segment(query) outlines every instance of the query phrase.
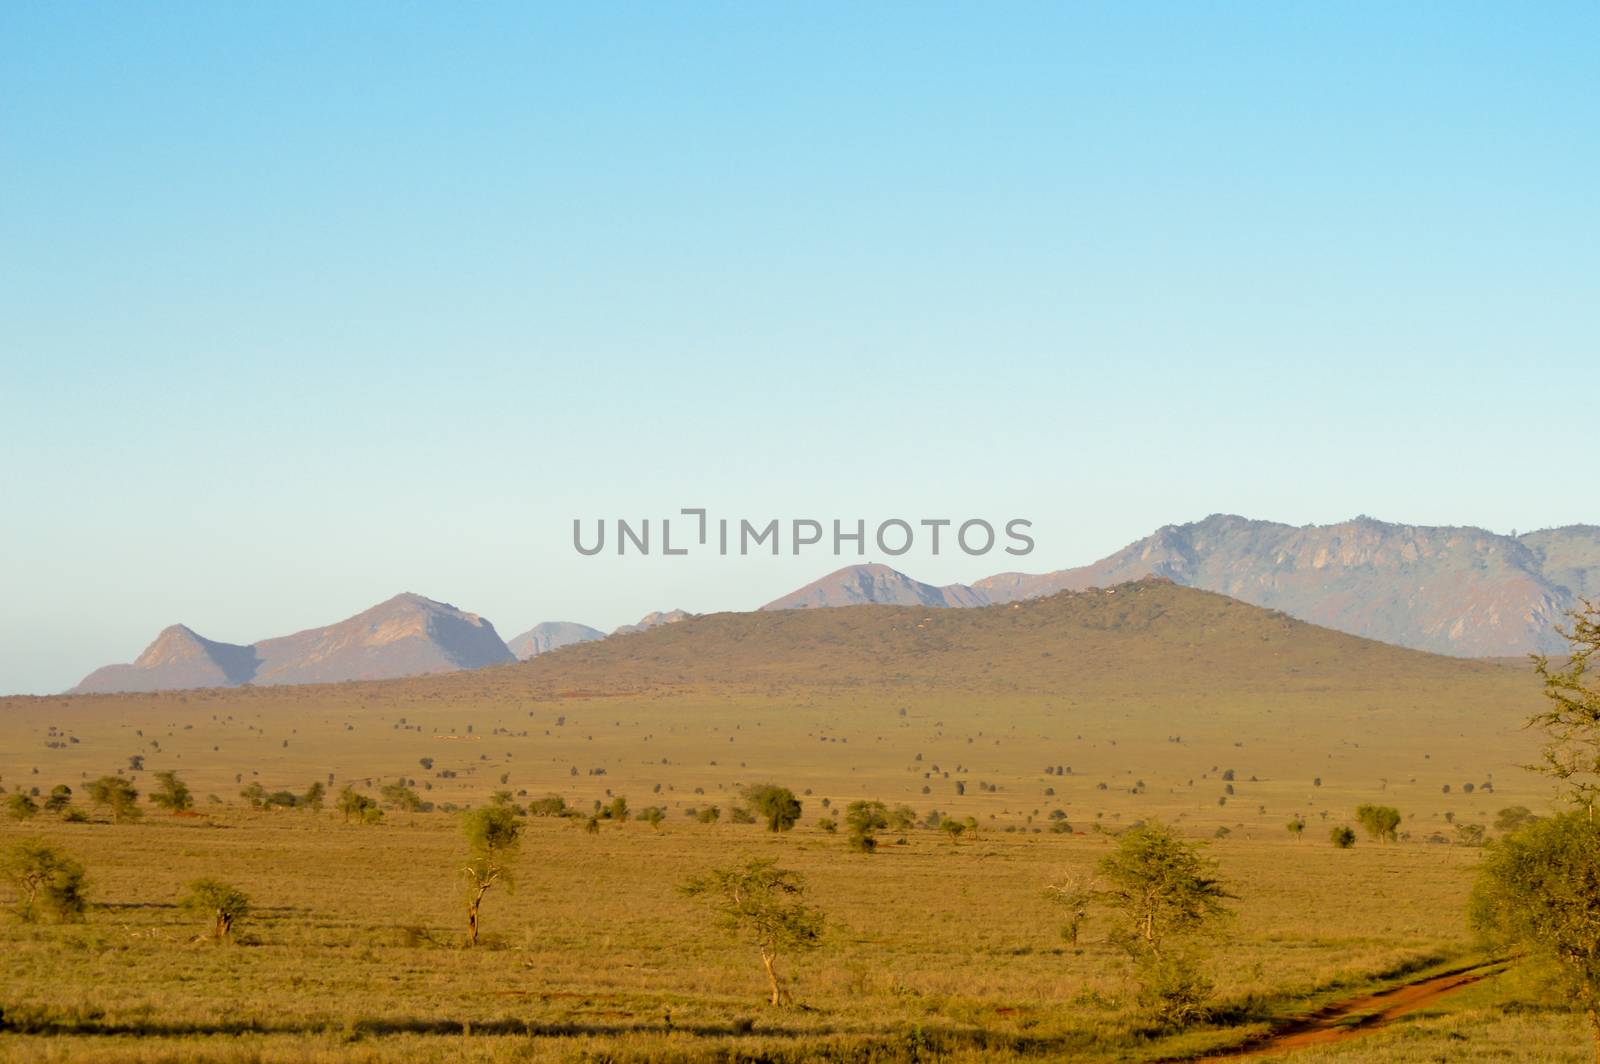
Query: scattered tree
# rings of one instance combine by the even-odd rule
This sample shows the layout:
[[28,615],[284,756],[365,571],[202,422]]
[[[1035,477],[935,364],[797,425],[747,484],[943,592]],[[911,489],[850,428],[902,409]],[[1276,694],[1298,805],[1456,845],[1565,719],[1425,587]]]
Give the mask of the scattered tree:
[[203,878],[190,883],[189,892],[182,901],[184,908],[204,915],[211,921],[211,938],[220,944],[229,941],[235,924],[247,917],[250,911],[250,903],[246,894],[236,888],[211,878]]
[[1340,826],[1332,829],[1330,833],[1330,840],[1335,847],[1341,849],[1348,849],[1354,846],[1356,839],[1356,833],[1349,826]]
[[967,829],[967,825],[951,816],[942,818],[939,824],[939,829],[945,832],[953,845],[957,844],[960,837]]
[[1201,932],[1230,913],[1223,901],[1231,896],[1216,875],[1216,863],[1203,857],[1196,845],[1186,842],[1160,823],[1143,823],[1122,834],[1114,851],[1101,860],[1098,872],[1107,885],[1101,895],[1117,913],[1120,923],[1110,939],[1130,957],[1141,984],[1141,1001],[1164,1023],[1183,1024],[1202,1016],[1214,986],[1203,973],[1195,943]]
[[1356,810],[1356,818],[1369,835],[1380,842],[1393,841],[1402,818],[1398,810],[1392,807],[1367,804],[1361,804]]
[[1286,827],[1289,833],[1299,842],[1307,825],[1305,820],[1301,817],[1297,815],[1287,823]]
[[49,796],[44,803],[44,808],[47,812],[58,814],[62,813],[70,806],[73,793],[71,788],[64,784],[58,784],[53,787]]
[[799,820],[803,805],[790,789],[774,784],[755,784],[746,788],[743,795],[771,832],[782,832],[790,830]]
[[880,801],[856,800],[846,808],[845,821],[849,831],[849,844],[852,849],[862,853],[873,853],[877,846],[876,833],[888,827],[888,818],[885,805]]
[[469,812],[464,819],[463,826],[471,856],[463,871],[467,890],[468,946],[476,945],[479,937],[479,913],[483,898],[494,885],[503,882],[508,892],[514,889],[514,880],[510,863],[520,847],[522,825],[512,810],[502,805],[491,805]]
[[89,783],[87,788],[90,800],[95,806],[107,810],[116,823],[137,819],[141,812],[137,804],[138,792],[128,781],[116,776],[105,776]]
[[772,859],[748,859],[743,865],[714,869],[683,884],[680,890],[688,897],[705,899],[719,915],[724,926],[733,934],[746,936],[759,951],[770,990],[769,1003],[774,1006],[788,1004],[793,999],[777,972],[777,961],[783,953],[814,948],[820,944],[824,920],[820,911],[804,904],[805,879],[798,873],[777,867]]
[[87,888],[85,871],[81,864],[50,846],[41,838],[28,838],[15,843],[0,856],[0,878],[7,882],[16,893],[15,911],[25,922],[74,922],[82,920],[87,907]]
[[422,809],[423,803],[419,795],[401,779],[394,782],[382,785],[380,789],[380,796],[383,802],[393,808],[408,812],[416,812]]
[[666,818],[666,814],[661,808],[652,806],[645,809],[639,814],[639,818],[650,825],[654,830],[659,831]]
[[189,788],[177,775],[174,770],[163,770],[155,773],[156,787],[148,796],[151,802],[175,815],[192,809],[194,802]]
[[300,804],[315,813],[320,813],[324,805],[326,794],[326,787],[323,782],[319,780],[312,783],[300,798]]
[[7,796],[5,802],[7,815],[13,819],[21,821],[31,819],[39,813],[39,805],[27,794],[20,790]]
[[349,784],[341,789],[337,799],[337,807],[347,823],[353,818],[359,823],[374,823],[382,817],[382,811],[374,799],[357,791]]

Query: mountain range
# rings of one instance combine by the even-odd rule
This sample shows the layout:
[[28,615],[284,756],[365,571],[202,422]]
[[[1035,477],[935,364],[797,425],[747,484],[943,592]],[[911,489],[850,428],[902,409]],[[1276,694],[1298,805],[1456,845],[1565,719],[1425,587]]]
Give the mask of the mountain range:
[[1513,536],[1470,527],[1435,527],[1391,524],[1364,517],[1334,525],[1301,527],[1215,514],[1197,523],[1170,525],[1091,565],[1040,574],[1000,573],[967,585],[931,586],[882,565],[848,566],[762,607],[769,610],[879,603],[957,608],[1001,604],[1154,576],[1219,593],[1340,631],[1416,649],[1458,656],[1501,656],[1560,651],[1566,644],[1556,629],[1582,598],[1600,596],[1600,526],[1578,525]]
[[342,622],[244,646],[211,641],[180,624],[165,628],[133,664],[105,666],[89,674],[71,693],[150,691],[175,688],[316,683],[385,678],[468,669],[517,660],[486,619],[419,595],[403,593]]
[[[1566,644],[1556,629],[1583,598],[1600,598],[1600,526],[1578,525],[1508,536],[1478,528],[1400,525],[1362,517],[1330,526],[1297,526],[1215,514],[1199,522],[1168,526],[1090,565],[1038,574],[1005,571],[968,584],[929,585],[882,564],[851,564],[761,607],[770,611],[880,604],[950,609],[1000,605],[1153,577],[1221,594],[1331,629],[1414,649],[1469,658],[1560,652]],[[608,638],[598,629],[571,622],[545,622],[503,643],[487,619],[409,592],[334,625],[243,646],[212,641],[181,624],[164,629],[134,663],[95,669],[72,692],[147,691],[198,687],[331,682],[444,672],[523,660],[566,646]],[[653,612],[610,636],[640,632],[692,618],[685,610]]]

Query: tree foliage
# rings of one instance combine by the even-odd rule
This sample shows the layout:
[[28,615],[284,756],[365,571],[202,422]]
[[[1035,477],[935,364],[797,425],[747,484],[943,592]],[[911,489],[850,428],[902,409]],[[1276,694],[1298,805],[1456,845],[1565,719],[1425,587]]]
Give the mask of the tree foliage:
[[1590,677],[1590,659],[1600,652],[1600,604],[1585,600],[1581,608],[1571,614],[1571,628],[1562,632],[1569,642],[1569,655],[1565,665],[1557,668],[1546,656],[1535,657],[1535,670],[1543,682],[1548,708],[1530,718],[1529,726],[1542,729],[1546,736],[1542,765],[1536,768],[1562,782],[1574,802],[1591,809],[1600,801],[1600,687]]
[[1362,804],[1356,808],[1356,818],[1366,832],[1380,842],[1393,841],[1396,837],[1398,828],[1402,819],[1400,812],[1393,807],[1370,804]]
[[777,972],[777,959],[785,953],[813,949],[821,943],[824,919],[820,911],[804,903],[805,880],[799,873],[777,867],[775,860],[750,858],[740,865],[714,869],[683,884],[680,889],[687,897],[704,899],[731,933],[745,938],[758,948],[769,986],[769,1003],[774,1006],[788,1004],[793,999]]
[[790,789],[776,784],[767,783],[753,785],[745,789],[744,796],[754,809],[758,817],[762,819],[770,832],[782,832],[790,830],[798,821],[801,815],[802,804]]
[[1338,849],[1348,849],[1353,847],[1356,841],[1356,835],[1353,829],[1347,826],[1337,826],[1330,830],[1330,841]]
[[380,789],[380,796],[383,802],[390,807],[407,812],[417,812],[423,808],[423,799],[403,780],[396,781],[382,785]]
[[87,789],[90,800],[96,807],[107,810],[115,822],[123,822],[137,819],[141,812],[137,804],[139,793],[127,780],[117,776],[105,776],[88,783]]
[[845,817],[850,848],[866,854],[874,852],[877,846],[876,834],[887,827],[889,822],[885,804],[880,801],[856,800],[847,807]]
[[1548,964],[1588,1017],[1600,1059],[1600,918],[1600,819],[1581,809],[1534,822],[1488,849],[1483,860],[1470,908],[1473,926],[1495,944],[1540,958]]
[[177,775],[174,770],[162,770],[155,773],[156,787],[148,796],[152,803],[174,814],[192,809],[194,802],[189,788]]
[[462,870],[467,892],[468,926],[468,945],[476,945],[479,937],[479,913],[484,896],[497,884],[503,884],[508,892],[514,891],[514,876],[511,864],[520,847],[522,824],[513,810],[503,804],[491,804],[468,812],[463,819],[463,831],[469,847],[469,860]]
[[374,823],[382,817],[382,811],[374,799],[357,791],[350,785],[346,785],[341,790],[335,802],[346,823],[353,819],[360,823]]
[[248,916],[251,908],[248,896],[235,887],[211,878],[202,878],[191,883],[187,894],[182,901],[184,908],[204,915],[211,921],[211,937],[219,943],[228,941],[236,924]]
[[7,796],[5,800],[5,807],[7,815],[13,819],[21,821],[31,819],[39,813],[39,805],[27,794],[20,790]]
[[82,920],[88,904],[86,874],[82,865],[49,845],[41,838],[28,838],[15,843],[0,855],[0,876],[16,894],[15,911],[26,922],[74,922]]
[[1197,937],[1231,912],[1223,902],[1232,897],[1216,874],[1216,863],[1203,857],[1197,844],[1185,842],[1163,824],[1147,823],[1133,827],[1119,838],[1117,848],[1099,862],[1098,873],[1105,886],[1099,896],[1114,910],[1118,923],[1109,938],[1129,956],[1141,985],[1141,1001],[1161,1023],[1184,1024],[1202,1016],[1213,987],[1201,968]]
[[46,811],[55,814],[64,813],[71,804],[73,793],[69,785],[58,784],[53,787],[49,796],[45,801],[43,806]]
[[1169,939],[1194,934],[1210,921],[1229,914],[1224,900],[1232,897],[1216,874],[1216,862],[1203,857],[1198,846],[1183,840],[1164,825],[1152,822],[1134,827],[1120,837],[1116,849],[1101,860],[1097,869],[1106,886],[1102,895],[1122,916],[1122,926],[1114,939],[1127,951],[1159,953]]

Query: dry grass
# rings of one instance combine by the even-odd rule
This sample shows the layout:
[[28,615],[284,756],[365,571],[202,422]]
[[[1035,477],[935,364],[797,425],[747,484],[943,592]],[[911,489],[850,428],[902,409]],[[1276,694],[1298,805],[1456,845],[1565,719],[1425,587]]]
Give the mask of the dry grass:
[[[481,672],[387,683],[0,701],[0,786],[48,789],[121,769],[144,788],[151,771],[174,768],[194,787],[202,816],[123,825],[0,824],[0,844],[36,830],[88,865],[99,905],[86,925],[35,929],[4,919],[0,1060],[846,1060],[1157,1059],[1235,1041],[1269,1020],[1391,974],[1470,952],[1462,911],[1477,851],[1420,841],[1456,821],[1486,823],[1505,805],[1548,806],[1548,789],[1517,766],[1533,758],[1533,739],[1519,727],[1539,697],[1525,669],[1421,655],[1324,631],[1200,591],[1150,585],[1115,595],[1066,595],[1009,609],[932,612],[886,608],[712,617]],[[1088,869],[1109,844],[1102,834],[1154,815],[1208,840],[1240,897],[1214,966],[1230,1028],[1162,1038],[1141,1027],[1118,961],[1092,922],[1080,949],[1064,946],[1042,887],[1068,869]],[[531,821],[517,896],[491,895],[484,914],[490,949],[459,950],[463,919],[454,877],[463,848],[454,816],[390,812],[378,827],[344,826],[335,814],[245,812],[236,797],[243,782],[301,791],[314,780],[373,782],[405,775],[434,803],[474,804],[498,787],[586,803],[617,793],[670,814],[661,833],[635,821],[589,837],[561,819]],[[759,965],[673,890],[689,874],[747,853],[771,853],[806,873],[832,924],[826,948],[791,965],[803,1010],[767,1011]],[[957,846],[923,829],[867,858],[812,827],[822,811],[861,796],[979,818],[980,835]],[[262,909],[235,948],[192,945],[198,926],[175,905],[186,882],[204,875],[241,885]],[[782,838],[742,825],[693,823],[688,809],[735,804],[740,784],[772,779],[805,793],[803,827]],[[1325,837],[1360,801],[1398,805],[1412,842],[1336,852]],[[1459,1022],[1494,1045],[1528,1017],[1484,1007]],[[1369,1043],[1455,1039],[1423,1017]],[[1048,813],[1060,807],[1080,834],[1050,834]],[[1299,844],[1282,827],[1295,813],[1311,821]]]

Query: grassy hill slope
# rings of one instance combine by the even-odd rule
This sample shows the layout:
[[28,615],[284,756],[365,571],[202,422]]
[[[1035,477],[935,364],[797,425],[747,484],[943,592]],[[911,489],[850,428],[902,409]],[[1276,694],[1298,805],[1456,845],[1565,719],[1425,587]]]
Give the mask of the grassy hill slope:
[[242,782],[300,790],[313,779],[363,783],[405,775],[434,802],[471,803],[499,786],[587,801],[617,792],[677,815],[700,804],[731,804],[740,785],[769,777],[812,792],[807,818],[821,813],[820,800],[871,796],[1031,830],[1061,807],[1076,827],[1161,814],[1210,830],[1278,832],[1290,813],[1342,817],[1354,802],[1381,798],[1405,809],[1413,832],[1449,831],[1444,815],[1482,823],[1513,800],[1542,805],[1545,788],[1520,768],[1535,752],[1522,723],[1539,699],[1526,667],[1429,655],[1343,635],[1214,594],[1160,582],[970,610],[880,607],[710,615],[602,642],[577,645],[510,666],[390,682],[0,700],[0,785],[70,783],[127,767],[129,755],[144,755],[144,772],[175,767],[202,794],[233,802]]

